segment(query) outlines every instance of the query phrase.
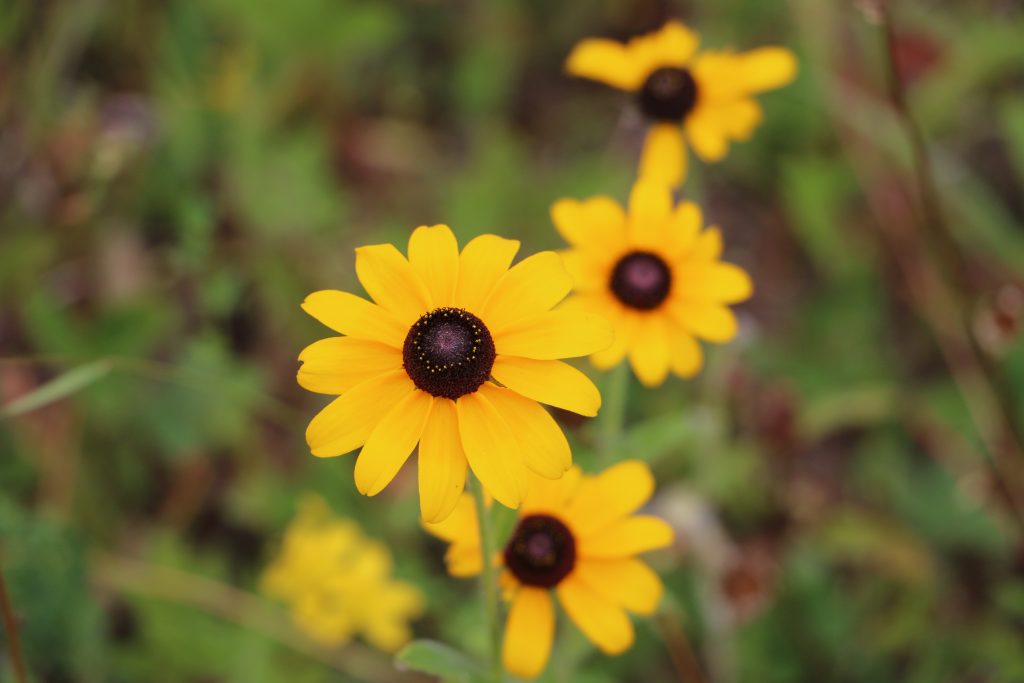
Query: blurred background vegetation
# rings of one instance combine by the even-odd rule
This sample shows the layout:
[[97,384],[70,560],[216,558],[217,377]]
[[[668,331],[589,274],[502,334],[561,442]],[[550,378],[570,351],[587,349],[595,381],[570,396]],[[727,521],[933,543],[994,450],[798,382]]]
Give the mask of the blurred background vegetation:
[[[0,557],[32,681],[49,682],[419,681],[364,644],[328,651],[292,629],[282,608],[258,594],[259,581],[303,492],[317,492],[393,549],[399,577],[422,587],[430,604],[413,630],[477,653],[484,645],[473,584],[444,577],[441,546],[418,529],[414,471],[373,500],[358,497],[351,480],[352,459],[311,458],[302,431],[324,399],[297,388],[296,353],[323,333],[298,307],[306,292],[326,288],[355,289],[353,246],[404,239],[416,224],[449,223],[461,240],[488,230],[524,240],[524,252],[561,246],[546,211],[559,196],[627,195],[644,128],[627,98],[562,74],[561,63],[575,41],[590,34],[627,38],[677,16],[695,26],[707,46],[788,45],[801,57],[799,82],[763,98],[767,122],[719,166],[695,164],[682,194],[699,200],[726,236],[726,257],[752,271],[758,294],[742,310],[742,339],[713,353],[701,377],[647,393],[633,386],[623,455],[648,459],[660,479],[655,506],[681,533],[677,547],[654,558],[670,589],[661,615],[638,625],[638,644],[619,659],[593,655],[577,635],[561,642],[546,681],[563,681],[568,660],[582,662],[576,681],[1011,683],[1024,680],[1024,456],[1020,441],[1024,395],[1024,6],[1014,0],[791,0],[496,2],[329,0],[5,0],[0,9]],[[574,422],[571,435],[579,461],[588,466],[599,431]],[[5,647],[0,678],[13,681]]]

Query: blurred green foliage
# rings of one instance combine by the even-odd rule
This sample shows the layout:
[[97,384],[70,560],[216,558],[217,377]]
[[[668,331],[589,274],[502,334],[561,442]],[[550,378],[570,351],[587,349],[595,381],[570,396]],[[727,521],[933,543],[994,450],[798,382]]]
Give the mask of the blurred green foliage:
[[[301,492],[315,490],[394,548],[400,577],[420,584],[432,605],[415,630],[477,656],[485,646],[474,585],[444,576],[440,545],[418,529],[414,474],[408,473],[373,501],[354,493],[351,457],[322,461],[309,456],[302,430],[323,401],[294,385],[295,357],[321,330],[297,306],[307,292],[325,288],[356,289],[352,248],[365,242],[403,241],[416,224],[449,223],[461,240],[489,230],[524,240],[524,252],[560,246],[546,211],[559,196],[627,195],[643,128],[624,97],[562,75],[561,62],[574,42],[591,34],[628,38],[677,15],[697,27],[707,46],[790,45],[802,58],[798,83],[765,97],[766,123],[720,166],[693,165],[683,194],[698,199],[726,236],[727,257],[752,271],[759,292],[744,309],[741,340],[710,352],[708,368],[692,383],[672,381],[656,393],[632,386],[623,455],[648,459],[659,476],[658,510],[681,529],[681,545],[653,559],[670,589],[662,615],[639,626],[637,646],[620,658],[598,656],[571,630],[561,638],[545,682],[563,681],[578,662],[577,682],[676,680],[679,657],[689,650],[715,683],[1024,681],[1024,546],[988,469],[982,437],[881,236],[905,199],[909,156],[905,136],[884,98],[885,69],[870,3],[766,2],[762,0],[442,3],[347,0],[257,1],[17,0],[0,4],[0,480],[0,564],[21,622],[23,649],[35,681],[208,682],[418,680],[365,648],[333,653],[306,648],[274,606],[259,620],[216,591],[253,591]],[[1010,1],[895,0],[900,54],[914,109],[932,146],[943,205],[968,266],[973,322],[1012,405],[1024,405],[1021,285],[1024,277],[1024,9]],[[596,469],[598,431],[585,423],[570,432],[578,462]]]

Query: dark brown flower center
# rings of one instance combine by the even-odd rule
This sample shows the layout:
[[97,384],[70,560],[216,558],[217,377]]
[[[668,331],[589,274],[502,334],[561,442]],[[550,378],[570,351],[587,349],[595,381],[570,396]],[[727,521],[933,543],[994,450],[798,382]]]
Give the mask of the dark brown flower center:
[[681,121],[691,111],[697,102],[698,92],[697,84],[689,70],[675,67],[661,67],[649,75],[639,93],[639,105],[646,116],[654,120]]
[[626,255],[618,262],[613,270],[610,285],[612,292],[626,306],[641,310],[651,310],[659,306],[667,297],[670,291],[672,282],[670,269],[663,259],[649,252],[636,251]]
[[462,309],[445,307],[434,310],[422,316],[410,329],[403,346],[403,364],[407,373],[417,387],[435,396],[455,399],[475,391],[489,378],[496,355],[494,342],[487,328],[479,318]]
[[575,539],[564,523],[554,517],[546,515],[529,515],[520,520],[504,552],[505,565],[520,583],[531,586],[550,588],[555,586],[569,574],[574,567],[576,559]]

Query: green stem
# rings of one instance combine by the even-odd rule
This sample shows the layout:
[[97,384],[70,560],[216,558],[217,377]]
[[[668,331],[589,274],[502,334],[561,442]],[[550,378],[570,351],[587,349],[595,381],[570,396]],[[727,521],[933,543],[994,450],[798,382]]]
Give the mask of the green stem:
[[625,421],[625,416],[629,386],[629,368],[627,362],[623,361],[609,373],[607,385],[604,394],[604,402],[601,412],[601,442],[598,449],[605,463],[610,462],[617,454]]
[[493,560],[495,551],[491,517],[485,501],[485,493],[482,483],[474,478],[473,492],[478,522],[480,546],[483,559],[481,577],[481,590],[486,618],[489,624],[489,655],[491,675],[494,683],[501,683],[503,676],[501,657],[501,641],[502,633],[497,578]]
[[21,653],[17,620],[7,590],[5,581],[2,572],[0,572],[0,611],[2,615],[5,634],[8,644],[8,648],[15,681],[19,683],[27,683],[27,678],[26,668]]

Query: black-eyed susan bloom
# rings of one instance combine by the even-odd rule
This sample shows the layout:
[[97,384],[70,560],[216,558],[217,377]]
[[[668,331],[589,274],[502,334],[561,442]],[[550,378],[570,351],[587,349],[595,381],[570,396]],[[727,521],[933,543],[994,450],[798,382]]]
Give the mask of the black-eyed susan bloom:
[[[575,467],[558,482],[533,478],[528,495],[518,513],[517,525],[495,562],[503,567],[501,579],[506,599],[511,601],[502,651],[503,667],[515,676],[534,678],[544,670],[554,641],[555,621],[554,597],[558,600],[568,617],[599,649],[608,654],[620,654],[631,646],[635,633],[628,613],[647,615],[654,612],[664,591],[659,577],[636,555],[670,545],[674,536],[670,525],[657,517],[633,514],[653,495],[654,482],[648,467],[640,461],[624,461],[595,476],[585,476]],[[451,575],[463,577],[479,574],[483,565],[475,506],[467,494],[447,521],[426,525],[428,531],[450,543],[446,558]]]
[[737,334],[738,322],[728,305],[746,300],[752,293],[752,283],[745,270],[720,260],[723,247],[721,233],[714,227],[702,229],[702,213],[696,204],[686,201],[674,206],[671,191],[663,183],[642,179],[633,186],[627,214],[613,199],[601,195],[581,202],[562,198],[551,207],[553,223],[572,248],[563,253],[564,262],[575,280],[575,294],[564,307],[598,314],[610,321],[615,329],[615,343],[590,357],[596,367],[608,370],[627,356],[636,375],[645,386],[658,386],[670,371],[683,378],[695,375],[703,365],[703,354],[697,339],[721,343],[732,339]]
[[407,259],[390,243],[356,249],[356,274],[374,302],[343,291],[318,291],[306,297],[303,310],[342,335],[315,342],[300,354],[299,384],[312,391],[339,396],[312,420],[305,435],[314,456],[338,456],[362,447],[355,466],[355,483],[361,494],[376,495],[392,480],[417,445],[421,512],[425,521],[438,521],[449,514],[462,493],[468,464],[490,494],[504,505],[517,508],[527,493],[527,471],[557,479],[572,465],[569,447],[563,433],[539,402],[589,416],[597,414],[601,395],[585,375],[559,359],[590,354],[609,345],[614,334],[605,320],[587,312],[550,310],[571,291],[572,281],[556,252],[540,252],[511,266],[520,243],[492,235],[477,236],[461,252],[448,226],[418,227],[410,236]]
[[780,47],[765,47],[742,53],[727,50],[698,52],[699,38],[693,31],[678,21],[670,21],[657,31],[634,39],[625,44],[606,39],[590,38],[577,44],[567,59],[566,68],[569,73],[604,83],[635,94],[639,108],[651,124],[640,161],[640,175],[653,177],[674,186],[682,182],[686,167],[685,139],[697,155],[709,163],[726,157],[730,141],[747,140],[762,119],[762,110],[753,95],[789,84],[796,76],[797,64],[791,51]]

